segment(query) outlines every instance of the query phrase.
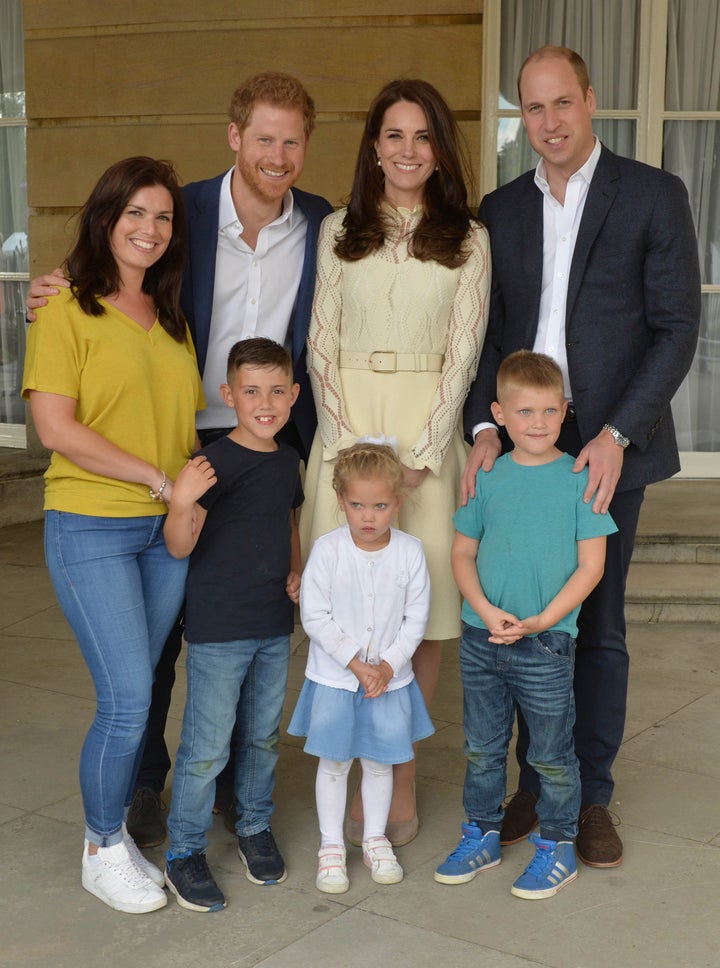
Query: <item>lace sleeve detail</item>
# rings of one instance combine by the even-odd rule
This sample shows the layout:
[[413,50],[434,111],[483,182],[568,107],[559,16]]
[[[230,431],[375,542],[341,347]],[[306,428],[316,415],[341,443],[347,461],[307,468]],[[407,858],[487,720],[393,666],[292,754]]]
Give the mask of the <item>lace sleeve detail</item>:
[[323,444],[325,460],[335,459],[339,450],[354,443],[356,439],[347,421],[338,370],[342,308],[342,263],[334,251],[335,236],[340,224],[337,213],[325,219],[321,227],[318,246],[316,286],[308,337],[308,369],[318,416],[318,427]]
[[469,238],[470,254],[460,273],[450,318],[448,340],[443,369],[434,397],[429,417],[421,435],[410,449],[414,469],[427,467],[437,475],[451,443],[463,406],[476,372],[487,323],[490,280],[490,256],[488,234],[483,226],[475,225]]

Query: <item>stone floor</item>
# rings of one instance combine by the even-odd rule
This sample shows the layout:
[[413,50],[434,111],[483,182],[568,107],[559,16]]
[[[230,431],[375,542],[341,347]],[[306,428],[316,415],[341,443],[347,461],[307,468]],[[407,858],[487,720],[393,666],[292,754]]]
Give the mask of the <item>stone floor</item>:
[[[437,732],[418,753],[418,802],[422,825],[417,841],[398,851],[407,876],[399,886],[379,887],[372,882],[356,848],[349,851],[350,892],[331,898],[313,887],[318,835],[313,800],[314,760],[302,752],[301,742],[283,732],[274,829],[290,874],[281,886],[261,888],[247,882],[231,837],[217,818],[207,854],[229,902],[226,911],[204,916],[181,910],[172,898],[162,911],[141,917],[115,913],[81,889],[82,814],[77,777],[78,752],[93,711],[93,689],[70,632],[59,611],[43,563],[39,522],[0,529],[0,858],[0,965],[44,968],[202,965],[206,968],[300,968],[369,966],[476,968],[716,968],[720,963],[720,808],[720,645],[718,627],[706,623],[634,625],[628,630],[632,659],[629,713],[625,741],[616,765],[616,797],[611,808],[621,817],[626,859],[619,869],[597,870],[581,867],[579,879],[554,899],[534,904],[511,897],[508,888],[532,855],[527,842],[505,850],[503,865],[458,888],[435,884],[432,870],[459,838],[463,770],[460,686],[455,645],[446,647],[440,691],[432,710]],[[296,633],[286,718],[302,682],[306,642]],[[176,748],[185,690],[181,671],[171,714],[168,741]],[[148,854],[161,864],[160,848]]]

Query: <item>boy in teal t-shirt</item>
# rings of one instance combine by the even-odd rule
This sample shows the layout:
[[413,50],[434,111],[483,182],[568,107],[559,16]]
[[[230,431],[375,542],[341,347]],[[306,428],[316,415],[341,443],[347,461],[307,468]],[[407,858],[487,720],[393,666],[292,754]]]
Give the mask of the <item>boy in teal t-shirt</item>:
[[547,356],[523,350],[507,357],[499,369],[493,415],[512,440],[515,449],[497,460],[491,472],[477,474],[476,495],[453,516],[456,532],[452,553],[453,574],[464,599],[460,661],[463,686],[466,769],[463,802],[468,821],[463,824],[460,844],[434,872],[437,882],[460,885],[501,862],[500,831],[506,787],[507,754],[517,703],[528,725],[530,737],[528,760],[541,778],[541,794],[537,807],[541,833],[530,837],[536,848],[534,859],[510,889],[514,895],[532,900],[550,897],[577,876],[574,846],[580,802],[580,779],[573,738],[575,711],[573,692],[574,651],[579,607],[601,578],[604,567],[606,536],[617,530],[610,516],[597,514],[583,501],[588,469],[573,473],[574,459],[555,447],[567,407],[560,368]]

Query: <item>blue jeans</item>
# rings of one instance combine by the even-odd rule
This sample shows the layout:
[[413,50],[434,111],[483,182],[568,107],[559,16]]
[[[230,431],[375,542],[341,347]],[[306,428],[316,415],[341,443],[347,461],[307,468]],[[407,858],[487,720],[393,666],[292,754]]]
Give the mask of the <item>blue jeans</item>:
[[287,682],[290,651],[290,636],[281,636],[267,639],[188,644],[187,653],[187,696],[180,744],[174,770],[172,803],[169,817],[170,853],[176,856],[207,847],[206,832],[211,828],[216,778],[227,762],[237,715],[237,737],[234,793],[238,802],[237,834],[249,837],[268,828],[272,811],[276,764],[279,754],[279,728]]
[[487,630],[464,625],[460,648],[460,666],[464,697],[465,752],[467,763],[463,802],[467,817],[489,829],[500,829],[503,815],[502,802],[506,794],[507,752],[512,733],[516,702],[529,726],[528,761],[540,776],[540,797],[537,808],[542,836],[555,840],[572,840],[576,835],[580,801],[579,765],[574,751],[573,728],[575,717],[573,678],[575,642],[568,633],[547,631],[534,638],[523,638],[511,646],[489,643]]
[[124,808],[130,803],[141,755],[155,666],[184,596],[187,561],[176,560],[167,552],[163,536],[164,515],[127,518],[96,517],[48,510],[45,517],[45,557],[58,600],[76,638],[96,688],[96,715],[84,741],[80,762],[80,780],[86,823],[86,839],[101,847],[121,842]]
[[[612,767],[622,741],[625,725],[629,666],[625,618],[625,589],[644,492],[644,487],[614,494],[609,510],[619,530],[607,538],[604,574],[600,581],[583,603],[579,614],[574,686],[577,715],[575,727],[575,748],[580,764],[583,807],[592,804],[610,805],[613,793]],[[518,724],[517,759],[521,766],[519,789],[539,793],[539,780],[526,760],[527,731],[519,713]]]

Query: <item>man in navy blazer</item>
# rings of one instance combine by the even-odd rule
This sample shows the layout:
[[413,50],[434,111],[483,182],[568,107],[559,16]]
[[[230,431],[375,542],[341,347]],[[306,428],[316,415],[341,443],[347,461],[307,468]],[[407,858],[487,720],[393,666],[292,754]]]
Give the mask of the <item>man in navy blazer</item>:
[[[188,235],[188,255],[181,293],[182,307],[192,333],[202,374],[207,357],[214,288],[221,187],[226,175],[222,174],[211,179],[188,184],[184,189]],[[303,447],[302,456],[306,458],[309,453],[317,421],[306,364],[306,341],[311,312],[315,281],[317,240],[321,221],[334,209],[325,199],[293,187],[290,191],[295,205],[306,217],[306,230],[300,280],[288,325],[295,379],[300,385],[300,394],[291,414]]]
[[[203,445],[226,434],[235,426],[235,412],[224,405],[218,387],[226,381],[227,352],[236,341],[252,336],[266,336],[290,347],[299,395],[290,420],[278,435],[307,458],[317,422],[306,364],[306,343],[315,283],[317,241],[321,220],[333,210],[328,200],[293,187],[303,170],[306,147],[314,125],[314,102],[297,79],[286,74],[268,72],[249,78],[233,94],[227,140],[236,157],[233,167],[221,175],[183,187],[188,245],[180,302],[194,340],[208,408],[198,414],[198,432]],[[174,668],[181,646],[182,627],[178,626],[168,639],[156,672],[145,750],[128,819],[128,827],[140,846],[164,841],[165,825],[160,798],[170,762],[163,735],[174,681]],[[258,836],[257,856],[247,859],[257,884],[267,879],[265,868],[279,869],[284,863],[271,837]],[[218,781],[218,799],[226,808],[226,826],[232,828],[236,819],[232,805],[235,760],[234,755]]]
[[[645,486],[673,475],[680,468],[670,403],[692,362],[697,339],[700,311],[700,281],[696,240],[686,190],[677,176],[613,154],[598,142],[592,131],[595,97],[583,59],[568,48],[544,47],[529,56],[517,79],[522,117],[531,145],[540,156],[538,167],[484,197],[479,214],[490,233],[493,273],[489,322],[479,368],[465,408],[465,430],[472,447],[463,480],[463,498],[474,493],[476,473],[489,471],[500,451],[509,447],[492,424],[491,408],[499,362],[515,350],[527,347],[554,357],[563,370],[569,407],[558,446],[577,457],[575,469],[590,467],[586,499],[597,513],[611,513],[620,531],[608,539],[605,576],[581,608],[575,664],[576,750],[580,764],[583,791],[577,853],[590,866],[608,867],[621,864],[623,847],[607,808],[613,793],[612,765],[622,740],[625,721],[628,671],[624,610],[625,585]],[[527,731],[521,722],[517,751],[521,769],[519,790],[508,803],[500,839],[505,844],[521,840],[536,823],[535,806],[540,790],[537,774],[527,763]]]

